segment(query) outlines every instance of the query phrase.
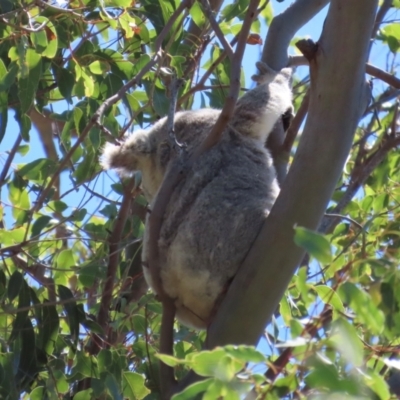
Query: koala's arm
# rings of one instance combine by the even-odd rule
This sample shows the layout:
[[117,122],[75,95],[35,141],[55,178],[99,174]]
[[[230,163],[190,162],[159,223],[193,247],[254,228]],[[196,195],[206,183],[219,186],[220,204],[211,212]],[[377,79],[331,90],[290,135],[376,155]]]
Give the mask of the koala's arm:
[[236,105],[233,118],[229,125],[243,135],[252,137],[261,141],[264,143],[279,117],[292,107],[292,95],[290,85],[292,70],[288,68],[283,69],[279,72],[274,71],[262,62],[257,62],[257,67],[260,73],[251,78],[258,83],[257,87],[249,91],[243,96],[239,100]]

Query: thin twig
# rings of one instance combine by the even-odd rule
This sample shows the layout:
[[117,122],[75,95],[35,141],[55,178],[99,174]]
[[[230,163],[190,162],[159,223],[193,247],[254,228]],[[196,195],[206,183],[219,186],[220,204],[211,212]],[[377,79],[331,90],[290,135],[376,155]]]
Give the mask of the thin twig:
[[[135,185],[135,180],[133,177],[127,184],[124,190],[124,194],[121,206],[113,229],[108,238],[109,248],[109,256],[107,270],[107,274],[100,303],[99,314],[98,312],[97,321],[102,328],[107,331],[109,310],[111,302],[116,272],[118,268],[120,251],[119,253],[119,248],[124,226],[130,209],[132,198],[131,193]],[[94,354],[95,352],[90,353]]]
[[201,3],[203,8],[203,11],[205,15],[209,21],[211,26],[219,40],[226,53],[231,61],[233,61],[233,56],[234,54],[231,46],[227,40],[220,27],[218,23],[215,19],[213,13],[213,12],[208,1],[209,0],[200,0]]
[[[374,77],[379,79],[397,89],[400,89],[400,79],[393,75],[367,62],[366,67],[366,73]],[[307,59],[303,56],[291,56],[289,60],[288,66],[301,66],[308,65]]]
[[325,212],[324,217],[333,218],[337,218],[346,220],[349,222],[350,222],[356,226],[360,229],[364,229],[364,227],[356,221],[353,219],[347,216],[341,214],[331,213],[326,213]]
[[9,169],[18,149],[18,148],[22,141],[22,137],[21,134],[19,134],[13,146],[9,152],[7,159],[5,163],[2,171],[0,175],[0,188],[2,187],[5,182]]

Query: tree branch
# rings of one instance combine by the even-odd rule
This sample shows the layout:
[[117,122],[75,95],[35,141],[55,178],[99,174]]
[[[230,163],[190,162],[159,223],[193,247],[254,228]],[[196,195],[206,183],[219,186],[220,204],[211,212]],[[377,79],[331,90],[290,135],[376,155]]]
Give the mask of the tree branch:
[[[367,93],[364,77],[370,37],[378,0],[362,1],[332,0],[322,37],[315,57],[311,65],[310,110],[304,132],[292,166],[268,218],[228,291],[208,331],[207,348],[228,344],[256,344],[267,322],[273,314],[297,266],[303,257],[304,251],[295,245],[293,239],[295,224],[312,229],[316,229],[330,199],[350,149],[355,128],[365,108]],[[272,63],[276,68],[287,56],[282,49],[277,49],[277,59]],[[299,1],[290,7],[292,11],[305,1]],[[325,2],[307,2],[321,5]],[[287,33],[281,32],[284,37],[288,37]],[[293,27],[287,27],[291,33]]]
[[[328,4],[330,0],[297,0],[282,13],[274,17],[269,28],[262,55],[262,61],[268,65],[273,69],[278,71],[285,67],[289,64],[289,58],[287,51],[291,41],[297,31]],[[282,154],[283,150],[282,147],[284,142],[285,134],[284,130],[278,122],[270,134],[267,143],[267,147],[273,155],[274,164],[277,171],[277,178],[280,185],[282,185],[287,173],[288,166],[286,154]]]
[[273,19],[269,28],[262,56],[262,61],[269,65],[273,69],[278,71],[288,65],[289,58],[287,52],[290,43],[296,32],[310,20],[328,4],[330,0],[297,0],[292,4],[282,13]]
[[[371,64],[367,63],[366,66],[366,73],[372,76],[381,80],[391,86],[397,89],[400,89],[400,79],[393,75]],[[291,56],[289,60],[289,66],[295,66],[308,65],[307,59],[303,56]]]
[[135,185],[135,179],[133,178],[128,181],[128,183],[124,189],[124,194],[121,206],[112,231],[109,236],[108,240],[109,248],[109,256],[107,269],[107,273],[100,303],[99,314],[98,312],[97,321],[102,328],[106,331],[108,326],[108,322],[109,310],[112,298],[113,291],[116,272],[119,264],[119,257],[120,255],[119,248],[123,230],[128,215],[130,210],[132,198],[132,191]]
[[18,148],[22,141],[22,137],[19,133],[18,136],[13,146],[9,152],[7,159],[4,164],[2,171],[0,175],[0,189],[5,183],[5,182],[9,169],[18,149]]

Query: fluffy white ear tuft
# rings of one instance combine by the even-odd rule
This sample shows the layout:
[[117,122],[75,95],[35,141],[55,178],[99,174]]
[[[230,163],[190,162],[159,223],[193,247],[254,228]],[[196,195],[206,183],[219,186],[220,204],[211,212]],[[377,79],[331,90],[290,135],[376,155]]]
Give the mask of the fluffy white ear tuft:
[[100,163],[103,169],[106,170],[110,169],[115,168],[115,160],[118,159],[118,154],[120,150],[120,146],[109,143],[108,144],[107,142],[102,150],[102,155],[100,161]]

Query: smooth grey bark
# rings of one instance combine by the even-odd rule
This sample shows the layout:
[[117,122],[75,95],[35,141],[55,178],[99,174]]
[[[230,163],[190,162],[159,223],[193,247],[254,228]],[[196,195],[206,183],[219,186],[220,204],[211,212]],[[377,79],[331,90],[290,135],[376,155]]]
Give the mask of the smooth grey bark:
[[[332,0],[317,53],[311,63],[311,84],[309,116],[293,164],[284,183],[280,194],[270,214],[220,307],[215,318],[208,331],[207,348],[228,344],[256,344],[277,306],[297,266],[303,257],[304,251],[295,245],[293,238],[295,224],[316,230],[331,197],[351,147],[354,132],[366,105],[367,90],[364,77],[370,39],[378,0]],[[272,53],[268,64],[275,67],[281,65],[283,54],[282,50],[275,57]],[[301,0],[292,5],[292,10],[298,5],[306,2]]]
[[291,41],[298,30],[310,20],[328,4],[330,0],[297,0],[292,4],[282,13],[274,17],[270,25],[262,55],[262,61],[266,63],[273,69],[278,71],[288,65],[289,61],[287,50]]
[[[287,51],[290,43],[297,31],[326,6],[330,0],[297,0],[284,11],[273,19],[268,30],[262,55],[262,61],[269,65],[273,69],[277,71],[289,65],[289,58]],[[266,145],[272,154],[279,184],[281,186],[287,175],[288,163],[288,158],[286,153],[283,149],[285,134],[282,124],[282,121],[278,121],[270,135]]]

